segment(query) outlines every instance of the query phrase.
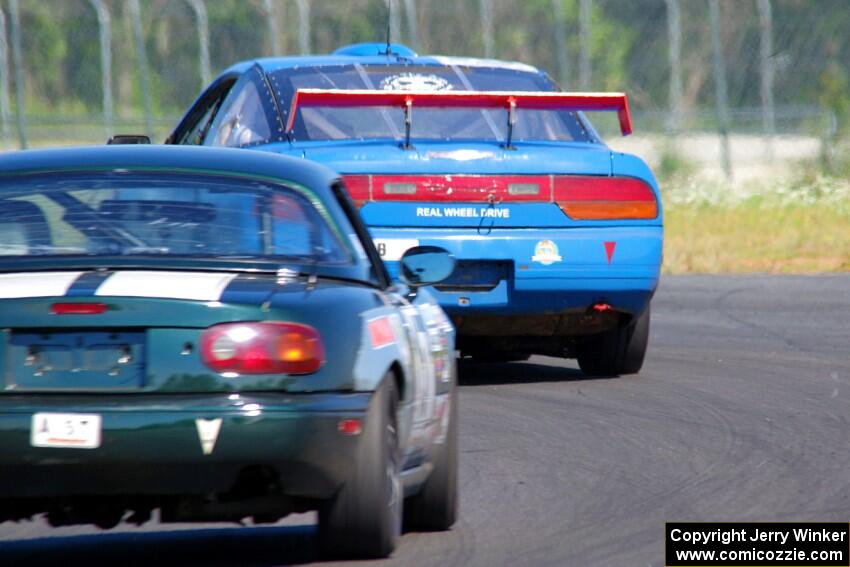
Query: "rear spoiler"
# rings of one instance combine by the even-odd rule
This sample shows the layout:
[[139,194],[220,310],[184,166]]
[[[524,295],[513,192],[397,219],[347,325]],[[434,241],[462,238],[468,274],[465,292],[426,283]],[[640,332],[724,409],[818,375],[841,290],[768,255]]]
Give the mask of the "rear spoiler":
[[505,91],[410,91],[298,89],[292,100],[286,127],[287,134],[292,131],[297,110],[306,107],[402,107],[405,111],[406,142],[404,147],[409,147],[411,112],[414,106],[422,108],[502,108],[508,111],[508,133],[506,146],[510,147],[511,132],[516,120],[515,109],[583,111],[617,111],[621,131],[624,136],[633,132],[627,99],[625,93],[584,93]]

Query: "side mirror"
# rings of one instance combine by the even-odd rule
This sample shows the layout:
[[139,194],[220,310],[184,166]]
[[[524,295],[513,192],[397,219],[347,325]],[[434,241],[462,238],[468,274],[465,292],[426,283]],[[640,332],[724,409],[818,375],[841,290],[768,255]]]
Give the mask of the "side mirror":
[[451,275],[455,267],[455,259],[447,250],[434,246],[419,246],[407,250],[400,259],[400,274],[402,281],[412,287],[431,285],[441,282]]

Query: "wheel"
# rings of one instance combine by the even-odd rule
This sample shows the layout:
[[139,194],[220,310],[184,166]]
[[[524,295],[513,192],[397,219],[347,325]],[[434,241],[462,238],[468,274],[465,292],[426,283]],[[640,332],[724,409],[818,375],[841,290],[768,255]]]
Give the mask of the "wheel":
[[413,531],[441,531],[449,529],[456,522],[458,506],[458,400],[456,386],[454,386],[450,397],[449,422],[445,442],[437,446],[432,471],[419,492],[405,501],[404,509],[405,529]]
[[577,355],[579,366],[584,373],[590,376],[635,374],[639,372],[643,363],[648,343],[650,324],[650,308],[648,308],[635,320],[629,324],[613,329],[579,345]]
[[318,535],[320,548],[326,554],[333,556],[372,558],[384,558],[391,554],[401,533],[403,494],[400,477],[400,454],[398,444],[397,421],[398,394],[393,376],[388,374],[372,398],[368,418],[361,438],[356,461],[348,479],[338,492],[319,509]]

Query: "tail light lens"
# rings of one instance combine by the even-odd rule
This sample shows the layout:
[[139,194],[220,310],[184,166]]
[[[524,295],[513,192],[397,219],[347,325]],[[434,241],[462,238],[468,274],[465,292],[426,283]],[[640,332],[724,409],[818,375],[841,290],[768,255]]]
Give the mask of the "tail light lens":
[[653,189],[645,182],[636,178],[570,175],[555,176],[551,175],[384,175],[345,175],[344,180],[352,198],[359,207],[368,201],[415,202],[508,203],[556,203],[566,215],[575,220],[624,220],[653,219],[658,216],[658,204]]
[[94,303],[90,302],[76,303],[69,302],[67,303],[52,303],[50,310],[52,314],[61,315],[90,315],[103,314],[108,310],[108,306],[104,303]]
[[254,323],[232,323],[216,325],[205,330],[201,337],[201,357],[204,364],[211,369],[220,373],[249,374],[309,374],[319,370],[325,361],[325,353],[321,338],[317,330],[311,326],[297,323],[277,322],[256,322]]
[[615,177],[560,176],[553,179],[553,198],[565,214],[574,220],[649,219],[657,218],[658,207],[654,192],[649,185],[635,178]]
[[348,175],[343,177],[344,184],[349,195],[358,209],[362,207],[371,198],[370,193],[370,175]]

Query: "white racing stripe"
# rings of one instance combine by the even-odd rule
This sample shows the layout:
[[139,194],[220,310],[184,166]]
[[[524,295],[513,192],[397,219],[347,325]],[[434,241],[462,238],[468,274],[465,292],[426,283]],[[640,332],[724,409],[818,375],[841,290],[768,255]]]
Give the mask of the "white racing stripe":
[[0,299],[64,296],[70,287],[84,272],[43,272],[0,274]]
[[236,276],[235,274],[225,274],[190,272],[132,271],[120,271],[111,275],[96,291],[96,296],[146,297],[151,298],[182,299],[204,301],[218,301],[222,293],[227,286]]

